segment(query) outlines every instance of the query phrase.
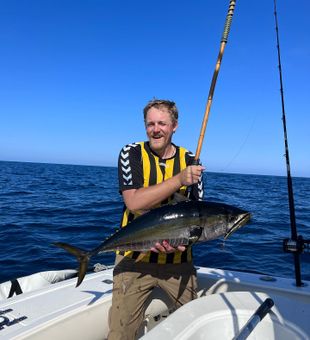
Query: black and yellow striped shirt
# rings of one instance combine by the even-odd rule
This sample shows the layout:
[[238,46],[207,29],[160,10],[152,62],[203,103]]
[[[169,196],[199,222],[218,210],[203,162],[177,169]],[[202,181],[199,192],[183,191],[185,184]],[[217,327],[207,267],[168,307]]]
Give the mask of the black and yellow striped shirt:
[[[140,142],[127,145],[120,151],[118,167],[119,183],[120,192],[131,189],[138,189],[142,187],[148,187],[162,182],[172,177],[193,163],[194,155],[186,149],[182,147],[175,146],[176,151],[173,157],[166,159],[162,159],[151,150],[148,142]],[[168,263],[181,263],[191,261],[192,257],[191,247],[188,247],[186,251],[182,252],[178,251],[169,254],[161,253],[149,252],[143,257],[142,261],[147,262],[163,264]],[[123,215],[121,221],[121,227],[124,227],[139,215],[134,214],[124,206]],[[198,185],[194,185],[191,193],[192,199],[202,199],[203,193],[201,181]],[[128,251],[122,254],[136,260],[140,253],[136,251]],[[179,193],[185,194],[187,187],[184,186],[179,189]],[[166,204],[172,197],[160,203],[161,205]]]

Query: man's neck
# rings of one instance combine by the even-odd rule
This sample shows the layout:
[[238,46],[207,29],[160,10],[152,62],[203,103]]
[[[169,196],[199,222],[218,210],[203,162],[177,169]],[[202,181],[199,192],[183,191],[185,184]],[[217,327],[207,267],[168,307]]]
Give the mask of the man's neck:
[[154,151],[155,150],[151,149],[154,154],[156,154],[159,158],[163,159],[167,159],[171,158],[175,155],[176,149],[176,147],[172,143],[168,145],[167,146],[167,147],[162,150],[158,150]]

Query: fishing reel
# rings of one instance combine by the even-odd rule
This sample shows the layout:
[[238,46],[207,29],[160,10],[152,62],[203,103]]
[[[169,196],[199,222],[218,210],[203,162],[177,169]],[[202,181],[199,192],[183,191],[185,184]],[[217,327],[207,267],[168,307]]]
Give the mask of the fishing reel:
[[296,240],[287,238],[283,240],[283,248],[284,252],[296,253],[300,254],[305,252],[309,252],[310,254],[310,240],[304,240],[302,236],[298,236]]

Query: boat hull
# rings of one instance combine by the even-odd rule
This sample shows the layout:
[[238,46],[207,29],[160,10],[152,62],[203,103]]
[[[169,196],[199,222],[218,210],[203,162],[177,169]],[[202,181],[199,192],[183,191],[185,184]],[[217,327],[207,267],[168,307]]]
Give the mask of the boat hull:
[[[108,331],[108,315],[111,304],[113,277],[112,268],[101,272],[86,275],[82,285],[75,289],[76,280],[75,278],[53,284],[47,287],[10,298],[0,302],[0,339],[76,339],[103,339],[107,337]],[[310,309],[310,287],[308,281],[305,287],[295,287],[293,280],[275,277],[209,268],[198,268],[199,301],[205,300],[205,304],[209,305],[208,300],[227,294],[246,292],[250,294],[264,294],[274,299],[276,309],[281,305],[279,312],[282,318],[300,330],[300,334],[310,334],[310,326],[307,315]],[[156,289],[147,309],[145,320],[139,332],[141,337],[148,332],[147,336],[151,336],[153,331],[159,330],[162,325],[180,312],[184,309],[197,302],[196,300],[184,306],[169,317],[170,302],[166,295]],[[284,300],[288,300],[290,304],[287,309]],[[250,304],[248,310],[252,310],[255,306]],[[247,314],[240,321],[244,322]],[[213,339],[206,335],[205,339]],[[292,312],[292,303],[295,308]]]

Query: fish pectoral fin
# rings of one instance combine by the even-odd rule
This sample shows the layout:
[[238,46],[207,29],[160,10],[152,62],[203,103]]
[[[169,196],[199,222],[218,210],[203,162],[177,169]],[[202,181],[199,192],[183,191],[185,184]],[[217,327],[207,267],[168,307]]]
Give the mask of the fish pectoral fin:
[[187,197],[177,192],[173,194],[173,199],[167,204],[172,205],[185,201],[189,201],[191,200]]

